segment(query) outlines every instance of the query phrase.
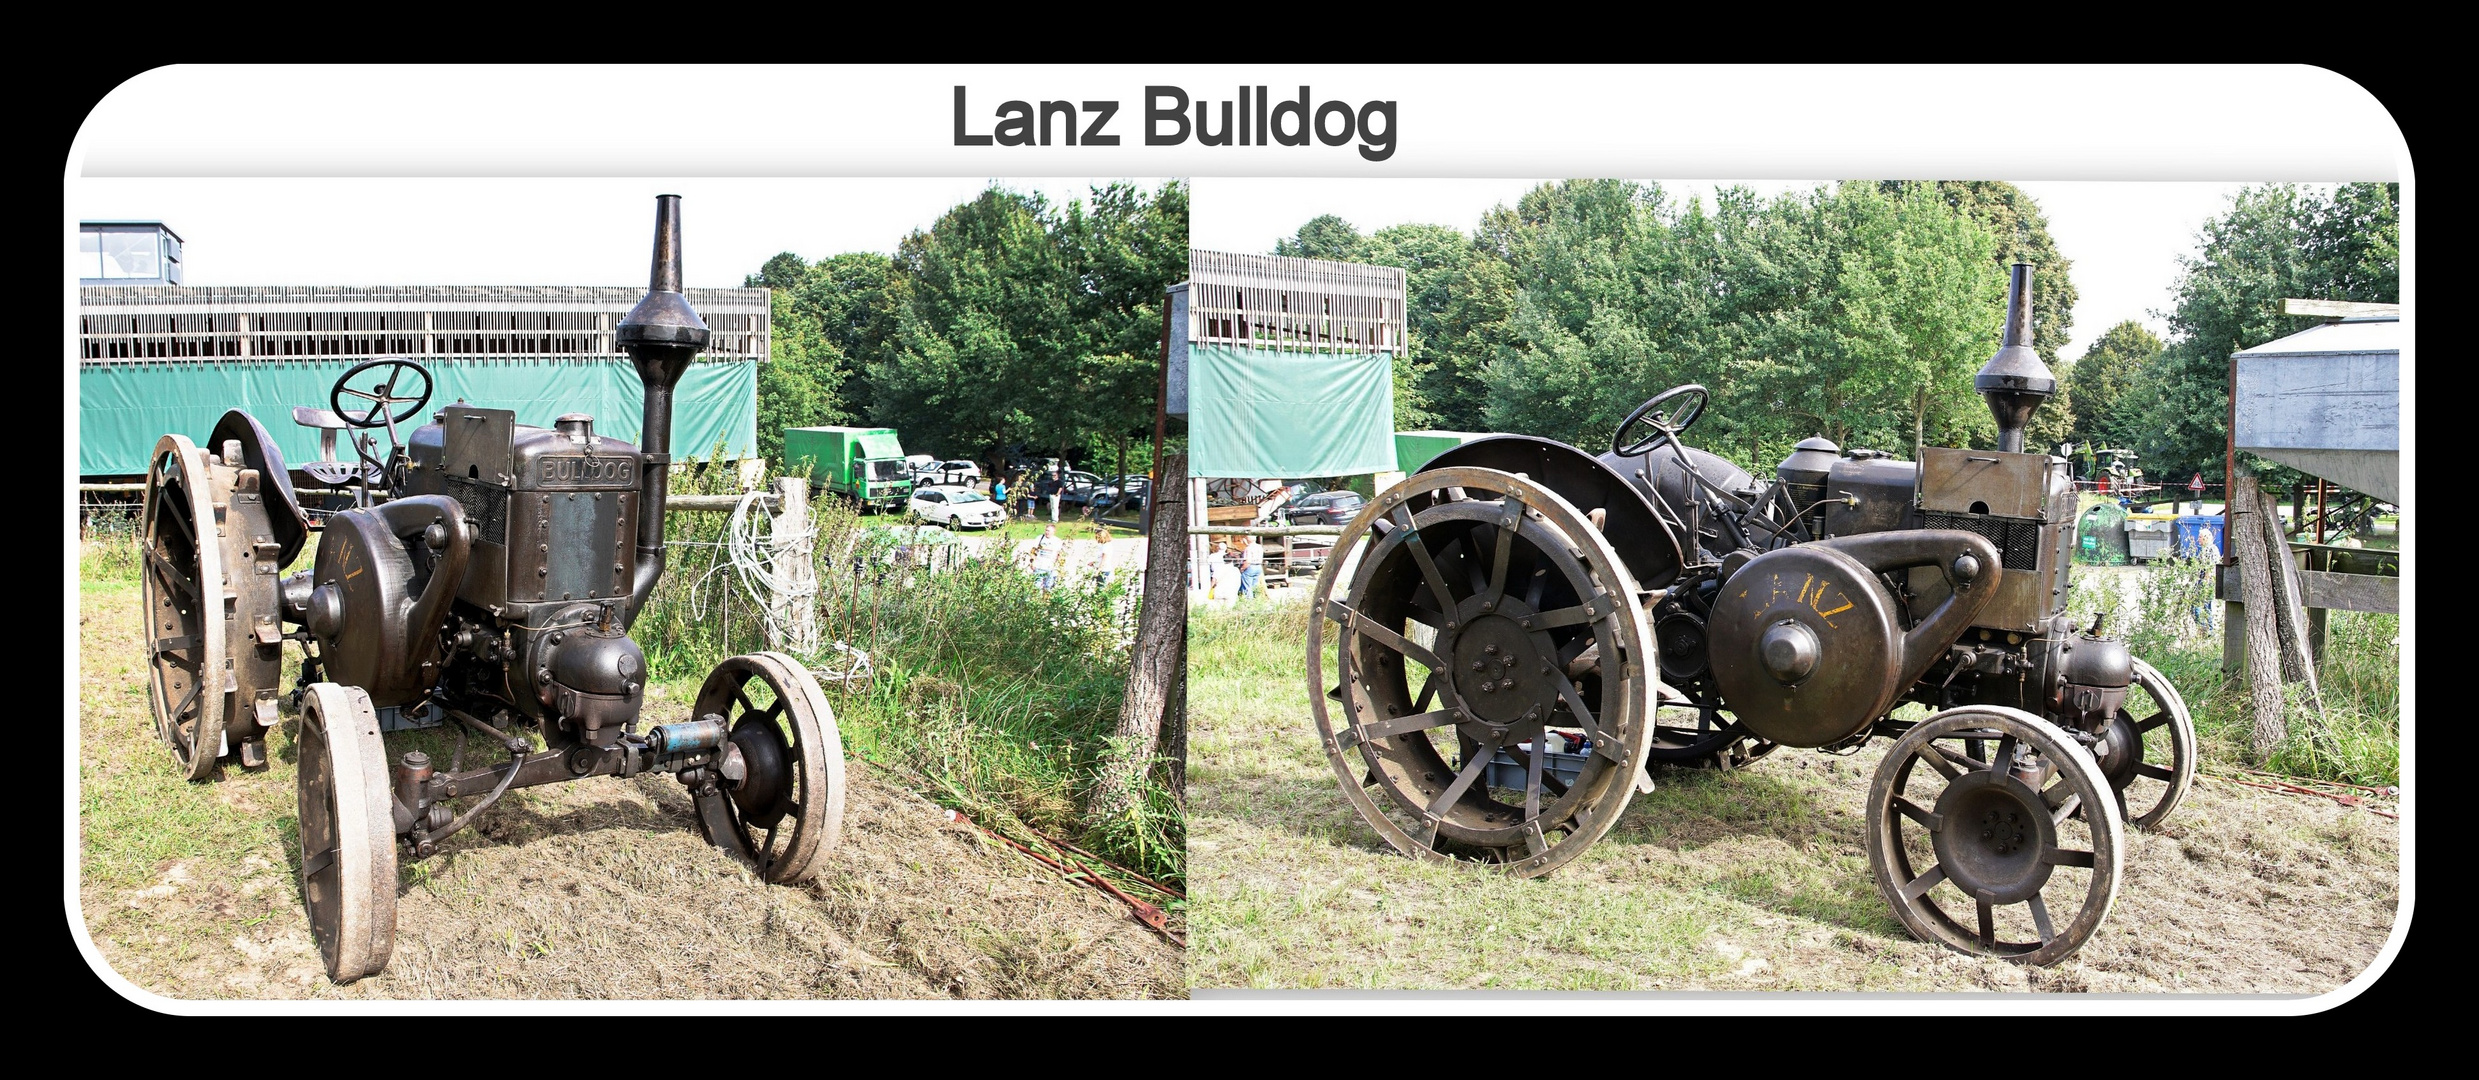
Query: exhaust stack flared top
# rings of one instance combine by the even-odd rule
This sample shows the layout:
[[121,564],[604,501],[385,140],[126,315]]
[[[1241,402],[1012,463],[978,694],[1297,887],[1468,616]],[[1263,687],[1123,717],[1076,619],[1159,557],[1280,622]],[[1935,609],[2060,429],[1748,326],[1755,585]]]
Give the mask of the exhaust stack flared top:
[[2034,350],[2031,317],[2031,265],[2019,262],[2012,266],[2001,348],[1977,374],[1974,385],[1986,401],[1999,427],[1999,449],[2004,452],[2022,453],[2026,426],[2036,409],[2056,391],[2056,378]]
[[663,518],[667,505],[670,437],[674,389],[697,354],[710,343],[711,331],[682,295],[683,270],[679,195],[657,196],[657,217],[648,294],[617,325],[617,344],[629,353],[644,386],[640,448],[645,455],[636,543],[638,559],[626,614],[632,622],[661,576],[664,563]]

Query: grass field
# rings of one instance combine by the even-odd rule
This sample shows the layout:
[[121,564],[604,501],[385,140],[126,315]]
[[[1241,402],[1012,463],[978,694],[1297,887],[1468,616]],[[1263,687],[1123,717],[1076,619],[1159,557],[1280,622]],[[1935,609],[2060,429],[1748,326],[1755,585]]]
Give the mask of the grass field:
[[[1116,696],[1105,696],[1108,633],[1043,623],[1044,641],[980,660],[913,649],[934,638],[971,650],[977,640],[954,626],[979,620],[995,632],[1025,632],[971,605],[963,584],[885,614],[887,658],[871,691],[832,695],[847,748],[847,805],[841,840],[814,881],[798,887],[768,886],[696,834],[685,790],[664,774],[516,790],[428,860],[401,863],[395,957],[383,974],[341,988],[327,982],[299,902],[292,713],[269,738],[270,765],[256,772],[230,765],[205,784],[182,780],[154,729],[145,695],[134,547],[106,531],[81,547],[78,611],[79,910],[106,963],[142,988],[171,997],[763,998],[768,997],[1177,997],[1184,993],[1183,953],[1097,890],[1065,880],[970,826],[948,820],[949,805],[1002,832],[1073,824],[1074,770],[1089,768],[1103,743],[1083,732],[1115,715]],[[706,668],[754,631],[745,605],[729,620],[675,592],[663,601],[681,622],[662,640],[641,634],[663,666],[648,690],[647,723],[683,719]],[[419,746],[445,762],[453,744],[435,732],[388,735],[390,755]],[[1071,670],[1048,646],[1102,650]],[[962,748],[943,766],[923,746]],[[1061,615],[1036,603],[1032,619]]]
[[[1190,622],[1192,987],[1925,991],[2004,989],[2125,992],[2314,993],[2337,988],[2372,961],[2390,931],[2398,901],[2400,824],[2360,808],[2246,787],[2229,756],[2229,725],[2202,706],[2208,771],[2158,833],[2129,833],[2124,877],[2110,918],[2077,954],[2052,969],[1973,959],[1912,938],[1893,917],[1869,873],[1863,839],[1865,789],[1883,743],[1844,758],[1786,749],[1734,773],[1664,769],[1605,839],[1549,878],[1519,881],[1472,864],[1423,863],[1395,853],[1352,811],[1314,734],[1304,676],[1304,605],[1192,611]],[[2217,636],[2198,631],[2150,643],[2191,700],[2217,702]],[[2349,685],[2377,681],[2392,645],[2381,624],[2352,631]],[[2091,575],[2089,602],[2119,595],[2126,614],[2147,604],[2143,581]],[[2153,585],[2152,608],[2184,602]],[[2377,709],[2377,690],[2342,690]]]

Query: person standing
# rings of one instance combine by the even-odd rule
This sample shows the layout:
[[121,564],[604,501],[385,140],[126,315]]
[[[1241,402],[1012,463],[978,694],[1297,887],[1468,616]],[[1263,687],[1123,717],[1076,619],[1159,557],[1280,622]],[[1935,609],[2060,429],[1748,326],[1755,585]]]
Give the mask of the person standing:
[[1032,548],[1032,562],[1036,577],[1037,588],[1045,592],[1050,591],[1056,585],[1058,565],[1063,545],[1057,534],[1056,526],[1052,525],[1046,528]]
[[1004,513],[1009,509],[1007,504],[1008,486],[1003,475],[993,478],[992,485],[992,497]]
[[1106,588],[1112,580],[1115,572],[1114,560],[1116,553],[1113,548],[1111,530],[1106,527],[1097,527],[1092,535],[1095,545],[1093,556],[1094,580],[1096,588]]
[[1262,599],[1263,593],[1261,583],[1263,556],[1263,547],[1252,537],[1242,536],[1238,550],[1240,567],[1239,581],[1235,599],[1253,594]]

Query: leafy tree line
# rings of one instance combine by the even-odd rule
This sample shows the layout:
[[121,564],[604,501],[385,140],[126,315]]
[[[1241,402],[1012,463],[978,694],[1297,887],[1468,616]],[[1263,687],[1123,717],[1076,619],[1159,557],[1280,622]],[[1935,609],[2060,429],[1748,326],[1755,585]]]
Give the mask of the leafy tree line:
[[1127,183],[1104,184],[1061,208],[1040,196],[993,187],[903,240],[893,256],[850,252],[810,262],[789,251],[769,259],[745,284],[773,289],[771,358],[760,370],[757,408],[761,451],[780,461],[783,427],[863,423],[898,429],[908,451],[971,458],[995,465],[1014,452],[1139,469],[1150,455],[1165,288],[1187,277],[1188,189],[1174,180],[1151,192]]
[[[1764,200],[1741,188],[1718,192],[1710,212],[1692,200],[1673,205],[1656,184],[1597,179],[1546,184],[1484,215],[1471,234],[1441,225],[1401,225],[1364,235],[1336,216],[1317,217],[1277,244],[1275,254],[1397,265],[1408,271],[1407,355],[1396,362],[1398,425],[1541,434],[1599,451],[1636,403],[1676,383],[1702,382],[1715,394],[1698,445],[1762,470],[1809,434],[1904,453],[1916,444],[1991,447],[1996,431],[1971,379],[1996,349],[2008,264],[2033,263],[2035,348],[2059,377],[2060,391],[2033,418],[2026,445],[2045,450],[2070,441],[2134,448],[2152,476],[2216,475],[2226,432],[2228,355],[2310,326],[2317,320],[2279,314],[2283,297],[2393,302],[2398,299],[2398,185],[2351,184],[2324,196],[2285,184],[2245,190],[2201,231],[2198,254],[2184,260],[2166,344],[2134,320],[2108,328],[2075,359],[2059,357],[2077,290],[2034,199],[2006,182],[1846,182]],[[2258,471],[2283,484],[2291,473],[2259,462]]]
[[[2321,193],[2285,184],[2243,189],[2226,212],[2207,221],[2198,237],[2198,253],[2185,258],[2167,321],[2171,338],[2165,345],[2129,322],[2113,329],[2093,346],[2100,364],[2077,364],[2078,383],[2113,383],[2123,389],[2097,391],[2102,400],[2078,420],[2099,438],[2135,449],[2149,473],[2167,482],[2199,472],[2217,483],[2228,432],[2229,358],[2233,353],[2312,327],[2319,318],[2281,314],[2284,298],[2399,303],[2400,192],[2398,184],[2357,183]],[[2300,477],[2294,470],[2251,459],[2253,470],[2274,485],[2293,485]]]
[[[1846,182],[1765,200],[1737,187],[1719,192],[1710,211],[1694,200],[1670,201],[1657,184],[1613,179],[1548,183],[1485,215],[1471,235],[1436,225],[1396,226],[1366,236],[1331,215],[1314,220],[1277,245],[1277,254],[1401,265],[1408,273],[1407,356],[1398,362],[1397,407],[1400,425],[1534,433],[1600,450],[1624,416],[1646,398],[1678,383],[1702,382],[1715,397],[1695,441],[1741,463],[1766,467],[1811,434],[1906,453],[1913,444],[1991,445],[1995,425],[1970,387],[1972,376],[1996,350],[2008,264],[2019,257],[2036,264],[2035,332],[2045,359],[2066,335],[2075,290],[2034,202],[2009,184]],[[2064,439],[2065,409],[2044,409],[2031,434],[2034,446]]]

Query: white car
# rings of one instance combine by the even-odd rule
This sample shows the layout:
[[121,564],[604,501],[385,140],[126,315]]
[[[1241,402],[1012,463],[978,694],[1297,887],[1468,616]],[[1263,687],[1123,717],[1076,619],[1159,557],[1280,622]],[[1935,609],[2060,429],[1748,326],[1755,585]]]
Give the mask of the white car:
[[922,521],[941,524],[951,528],[991,528],[1004,524],[1006,516],[1005,510],[983,493],[959,486],[938,486],[916,489],[907,504],[907,512]]

